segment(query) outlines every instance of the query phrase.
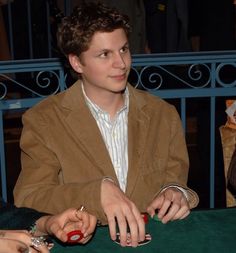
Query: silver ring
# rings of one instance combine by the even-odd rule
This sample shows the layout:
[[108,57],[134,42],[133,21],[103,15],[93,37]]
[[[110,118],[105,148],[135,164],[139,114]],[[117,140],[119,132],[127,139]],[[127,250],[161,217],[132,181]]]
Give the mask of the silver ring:
[[77,210],[77,212],[80,211],[85,211],[86,209],[82,204]]
[[38,248],[44,244],[44,239],[43,241],[42,237],[31,237],[31,242],[30,246],[36,248]]

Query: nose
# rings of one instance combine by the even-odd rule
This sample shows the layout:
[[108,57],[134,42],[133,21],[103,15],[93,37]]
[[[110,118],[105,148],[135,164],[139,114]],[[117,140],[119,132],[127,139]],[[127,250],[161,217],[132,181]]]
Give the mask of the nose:
[[116,54],[115,54],[113,63],[113,67],[123,69],[126,67],[125,56],[125,55],[118,53]]

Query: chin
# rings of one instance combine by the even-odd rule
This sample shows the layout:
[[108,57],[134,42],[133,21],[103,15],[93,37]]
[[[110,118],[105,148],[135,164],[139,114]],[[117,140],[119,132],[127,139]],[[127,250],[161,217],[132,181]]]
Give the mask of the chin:
[[126,82],[122,84],[120,84],[120,85],[115,87],[114,90],[114,92],[123,92],[125,89],[127,85],[127,82]]

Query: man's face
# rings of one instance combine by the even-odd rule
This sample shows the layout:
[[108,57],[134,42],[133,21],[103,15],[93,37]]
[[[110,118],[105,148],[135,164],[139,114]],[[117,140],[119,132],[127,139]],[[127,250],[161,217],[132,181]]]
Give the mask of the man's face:
[[81,74],[85,90],[87,95],[91,97],[98,95],[113,93],[118,93],[121,91],[123,91],[126,86],[128,75],[130,70],[131,62],[131,57],[128,45],[128,40],[126,35],[123,29],[117,29],[112,32],[96,32],[92,38],[89,49],[81,54],[78,60],[78,69],[73,68]]

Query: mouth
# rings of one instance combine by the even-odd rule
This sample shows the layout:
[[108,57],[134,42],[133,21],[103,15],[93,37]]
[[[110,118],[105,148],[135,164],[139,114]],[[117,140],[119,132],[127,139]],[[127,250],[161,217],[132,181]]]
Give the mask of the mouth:
[[112,75],[111,78],[112,78],[119,81],[127,79],[126,78],[126,73],[119,75]]

